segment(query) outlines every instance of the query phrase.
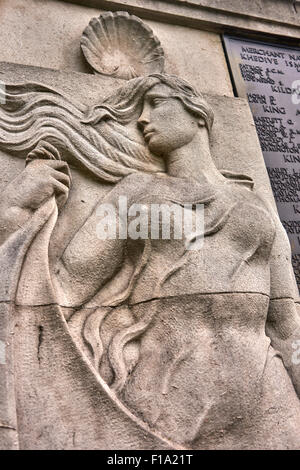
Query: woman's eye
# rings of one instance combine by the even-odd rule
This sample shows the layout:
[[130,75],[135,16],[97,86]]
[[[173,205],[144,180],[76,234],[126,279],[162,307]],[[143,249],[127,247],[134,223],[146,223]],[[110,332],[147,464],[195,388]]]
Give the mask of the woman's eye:
[[153,98],[152,103],[153,106],[156,106],[164,102],[165,100],[162,98]]

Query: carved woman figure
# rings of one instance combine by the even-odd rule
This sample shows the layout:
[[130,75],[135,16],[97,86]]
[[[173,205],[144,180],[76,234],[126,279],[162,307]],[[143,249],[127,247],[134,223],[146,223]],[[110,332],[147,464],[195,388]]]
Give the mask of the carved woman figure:
[[[213,122],[213,112],[203,98],[183,80],[165,73],[131,80],[100,106],[95,106],[85,119],[78,111],[69,110],[75,120],[82,119],[76,130],[86,137],[88,129],[94,129],[94,139],[104,140],[118,149],[115,153],[106,151],[107,159],[94,157],[92,163],[86,149],[92,139],[78,142],[79,153],[71,149],[73,129],[61,128],[61,133],[31,152],[31,160],[23,173],[10,184],[4,196],[6,211],[2,211],[3,241],[14,233],[53,195],[64,203],[71,185],[66,163],[58,160],[57,148],[63,153],[66,149],[92,172],[95,167],[101,179],[116,183],[100,202],[118,207],[120,197],[127,197],[129,207],[137,203],[148,209],[153,204],[204,206],[204,243],[200,250],[187,250],[192,234],[186,232],[183,238],[151,239],[151,220],[149,220],[149,236],[145,239],[98,239],[99,213],[96,208],[69,242],[52,269],[52,281],[61,304],[76,307],[68,319],[69,328],[78,345],[117,398],[135,415],[152,429],[176,443],[194,448],[298,448],[300,440],[299,366],[292,363],[293,345],[300,337],[300,321],[293,298],[292,275],[280,286],[280,274],[283,264],[290,273],[288,248],[279,259],[272,254],[284,236],[276,218],[253,190],[253,181],[249,178],[218,171],[210,154],[209,135]],[[144,139],[150,160],[146,161],[138,140],[129,145],[127,126],[133,126]],[[122,153],[131,156],[132,166],[120,158]],[[63,115],[61,122],[69,122],[70,116]],[[17,218],[7,216],[13,210]],[[175,231],[174,220],[170,232]],[[120,215],[119,224],[124,222]]]

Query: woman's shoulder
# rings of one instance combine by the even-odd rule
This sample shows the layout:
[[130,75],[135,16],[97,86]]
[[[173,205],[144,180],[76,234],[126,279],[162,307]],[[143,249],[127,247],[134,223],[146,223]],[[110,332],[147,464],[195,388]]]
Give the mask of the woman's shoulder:
[[135,171],[125,176],[117,185],[119,187],[127,187],[131,189],[131,190],[135,188],[138,189],[144,187],[145,184],[148,184],[152,182],[155,178],[155,174],[146,173],[142,172]]
[[154,198],[161,196],[164,200],[169,198],[174,200],[174,195],[181,189],[186,189],[186,182],[183,184],[180,178],[171,178],[168,174],[160,172],[154,173],[133,172],[122,179],[117,185],[115,189],[115,193],[126,195],[133,202],[139,202],[143,200],[148,200],[148,202],[154,202]]
[[152,179],[152,175],[140,172],[133,172],[123,177],[118,183],[117,182],[109,193],[107,198],[113,200],[121,196],[126,196],[127,199],[134,200],[136,199],[147,190],[147,186],[151,184]]

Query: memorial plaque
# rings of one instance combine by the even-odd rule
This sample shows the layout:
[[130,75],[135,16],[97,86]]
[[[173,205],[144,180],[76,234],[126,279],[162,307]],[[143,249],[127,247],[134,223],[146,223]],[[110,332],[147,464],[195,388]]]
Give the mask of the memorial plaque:
[[274,195],[281,221],[287,232],[291,244],[293,265],[299,289],[300,289],[300,49],[286,47],[229,36],[225,36],[224,41],[235,87],[238,96],[247,98],[252,112]]

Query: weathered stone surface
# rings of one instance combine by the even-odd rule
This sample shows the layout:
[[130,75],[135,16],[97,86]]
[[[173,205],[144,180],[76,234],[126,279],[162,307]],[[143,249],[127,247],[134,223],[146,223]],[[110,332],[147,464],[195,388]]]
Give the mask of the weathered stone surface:
[[156,0],[128,0],[124,1],[120,0],[65,0],[65,1],[93,7],[98,7],[112,9],[121,9],[126,6],[126,10],[144,18],[184,25],[211,31],[228,32],[228,28],[244,33],[249,31],[280,36],[297,40],[299,36],[300,18],[299,0],[259,0],[255,1],[249,0],[229,0],[225,1],[219,0],[212,1],[208,0],[175,0],[171,2]]
[[[200,7],[206,7],[208,8],[226,12],[229,16],[233,13],[253,17],[270,20],[275,22],[280,21],[281,23],[284,18],[286,24],[290,24],[299,25],[299,12],[297,6],[298,1],[290,0],[258,0],[254,2],[250,0],[243,1],[235,0],[228,0],[225,2],[221,0],[188,0],[186,3]],[[179,5],[183,0],[178,0]]]
[[[92,17],[98,17],[102,10],[53,0],[3,0],[1,4],[0,15],[1,24],[5,25],[0,32],[0,52],[1,60],[27,65],[80,72],[91,72],[90,68],[86,63],[80,50],[79,44],[82,33]],[[231,96],[233,95],[232,88],[220,37],[216,34],[184,27],[151,21],[145,21],[159,39],[165,52],[165,70],[170,73],[174,73],[193,82],[195,86],[203,92]]]
[[[110,78],[6,64],[1,64],[1,79],[7,84],[6,99],[1,116],[1,164],[3,168],[1,211],[1,300],[2,338],[7,347],[6,364],[0,364],[3,404],[0,420],[4,425],[1,448],[84,449],[88,448],[149,449],[277,449],[298,448],[300,441],[299,367],[294,359],[294,345],[300,337],[299,317],[294,300],[296,294],[287,239],[274,210],[274,204],[250,112],[244,100],[220,96],[200,95],[184,81],[166,73],[125,81]],[[175,238],[176,220],[172,221],[170,238],[151,238],[151,217],[145,239],[124,238],[98,239],[99,202],[118,208],[119,196],[128,198],[128,206],[137,202],[147,211],[153,204],[204,205],[204,243],[201,249],[189,249],[195,236],[186,227],[183,238]],[[124,218],[119,213],[118,221],[121,226]]]

